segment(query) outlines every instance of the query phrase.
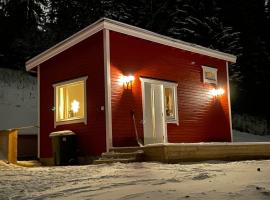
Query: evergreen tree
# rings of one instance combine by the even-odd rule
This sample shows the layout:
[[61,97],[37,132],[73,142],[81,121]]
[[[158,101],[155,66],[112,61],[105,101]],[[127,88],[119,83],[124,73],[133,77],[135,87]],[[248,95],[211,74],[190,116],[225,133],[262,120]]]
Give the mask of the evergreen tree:
[[[266,117],[270,122],[270,109],[268,105],[270,98],[264,93],[270,89],[270,67],[269,69],[270,59],[269,55],[270,49],[269,47],[270,43],[269,32],[268,28],[270,24],[268,20],[268,11],[269,5],[268,0],[247,1],[243,0],[236,1],[232,0],[228,0],[222,3],[223,12],[223,20],[232,25],[236,29],[241,32],[241,44],[243,47],[243,55],[239,57],[238,62],[242,76],[242,80],[237,92],[238,99],[233,103],[235,112],[246,113],[258,116]],[[227,14],[229,11],[230,15]]]
[[60,0],[51,0],[49,4],[49,10],[48,14],[49,18],[48,30],[50,33],[53,43],[59,42],[64,39],[85,27],[98,19],[103,16],[103,10],[101,5],[101,1],[97,0],[74,0],[70,1]]
[[39,51],[41,43],[38,43],[41,41],[40,36],[44,29],[45,17],[43,8],[46,6],[46,0],[40,1],[18,0],[10,0],[3,4],[2,5],[2,9],[0,9],[0,21],[1,25],[0,34],[0,67],[23,68],[25,60]]
[[221,51],[238,55],[241,55],[240,33],[235,31],[232,27],[224,25],[219,15],[219,11],[220,9],[217,4],[214,0],[203,1],[195,0],[171,0],[170,5],[171,5],[171,9],[168,14],[168,23],[167,34],[176,38],[180,39],[214,49],[220,50]]

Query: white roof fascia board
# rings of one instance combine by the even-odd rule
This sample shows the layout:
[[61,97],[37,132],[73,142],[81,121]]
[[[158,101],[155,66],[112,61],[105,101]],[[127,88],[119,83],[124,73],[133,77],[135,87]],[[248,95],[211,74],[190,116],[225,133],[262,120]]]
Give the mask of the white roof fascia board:
[[100,20],[95,23],[85,28],[66,39],[55,45],[47,50],[36,56],[26,62],[26,70],[29,71],[38,65],[51,58],[58,54],[75,45],[98,32],[104,29],[104,22],[101,23],[99,22],[103,20]]
[[179,40],[175,39],[165,36],[140,28],[126,24],[112,20],[108,19],[104,22],[104,28],[117,32],[143,39],[157,43],[169,46],[188,51],[208,56],[235,63],[236,61],[236,56],[218,51],[198,45],[197,45]]
[[143,39],[157,43],[188,51],[212,57],[231,62],[236,63],[236,56],[218,51],[190,43],[175,39],[165,36],[137,27],[133,26],[110,19],[102,18],[66,39],[47,50],[36,56],[26,62],[26,70],[29,71],[34,68],[38,65],[60,53],[82,41],[94,34],[102,30],[102,29],[106,29],[121,33]]

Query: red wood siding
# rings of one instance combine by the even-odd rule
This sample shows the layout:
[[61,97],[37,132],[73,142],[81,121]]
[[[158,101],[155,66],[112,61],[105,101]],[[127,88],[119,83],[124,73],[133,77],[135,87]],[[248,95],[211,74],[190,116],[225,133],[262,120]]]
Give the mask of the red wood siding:
[[[139,77],[142,76],[178,82],[178,94],[179,126],[172,124],[167,124],[168,142],[199,142],[222,141],[231,141],[230,135],[229,116],[227,92],[226,62],[221,60],[189,52],[129,36],[111,31],[110,34],[111,87],[112,91],[112,122],[113,144],[115,146],[136,145],[134,128],[132,122],[130,111],[134,109],[139,133],[143,139],[143,127],[141,123],[143,119],[141,84]],[[214,87],[208,84],[203,84],[202,75],[202,65],[218,68],[218,87],[222,87],[226,93],[220,98],[216,99],[209,95],[209,90]],[[133,84],[132,91],[123,89],[123,86],[119,82],[120,75],[127,75],[132,74],[136,77]]]
[[[78,136],[79,152],[80,156],[98,155],[106,150],[105,112],[101,111],[100,107],[105,105],[104,76],[103,37],[103,33],[101,31],[80,43],[61,53],[44,63],[40,67],[40,136],[41,158],[51,157],[52,155],[51,139],[49,137],[49,133],[59,130],[73,130]],[[87,84],[87,126],[83,123],[57,126],[56,130],[54,127],[54,113],[52,109],[54,105],[54,89],[52,85],[56,83],[80,77],[88,75]]]

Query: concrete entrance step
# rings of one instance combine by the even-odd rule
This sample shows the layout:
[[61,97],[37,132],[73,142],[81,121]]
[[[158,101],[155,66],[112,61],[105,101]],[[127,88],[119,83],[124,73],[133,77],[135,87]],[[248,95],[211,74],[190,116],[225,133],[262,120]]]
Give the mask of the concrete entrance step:
[[135,147],[113,147],[108,150],[111,152],[118,152],[123,153],[134,152],[139,150],[143,150],[143,148],[138,146],[133,146]]
[[125,158],[136,158],[137,160],[141,160],[143,156],[144,152],[141,150],[136,150],[138,151],[130,152],[112,152],[114,151],[102,153],[102,158],[112,159]]
[[110,159],[100,158],[102,159],[95,160],[94,159],[93,164],[108,164],[115,163],[119,162],[124,163],[136,162],[137,161],[136,158],[118,158]]
[[[133,148],[133,151],[132,152],[130,148],[125,148],[124,150],[124,152],[113,151],[102,153],[101,157],[97,160],[94,160],[94,164],[112,163],[119,162],[125,163],[132,162],[139,162],[144,160],[144,154],[143,150],[137,150]],[[129,151],[127,152],[125,152],[125,151]],[[123,150],[122,148],[121,150]]]

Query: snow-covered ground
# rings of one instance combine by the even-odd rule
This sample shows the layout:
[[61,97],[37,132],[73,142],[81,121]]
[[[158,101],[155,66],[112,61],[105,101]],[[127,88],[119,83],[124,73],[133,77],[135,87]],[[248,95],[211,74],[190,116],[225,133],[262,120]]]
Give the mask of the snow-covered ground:
[[[0,160],[0,199],[73,199],[89,199],[102,200],[117,199],[121,200],[136,199],[153,199],[157,200],[162,199],[168,200],[193,199],[225,200],[238,199],[236,200],[270,199],[270,160],[265,160],[255,161],[250,161],[228,162],[215,161],[196,163],[164,164],[158,163],[139,163],[103,165],[74,166],[56,167],[41,167],[29,168],[6,164]],[[234,141],[238,142],[265,141],[270,141],[270,136],[260,136],[241,132],[234,130]]]
[[233,138],[234,142],[270,142],[270,135],[260,136],[261,135],[256,135],[249,133],[242,132],[235,130],[233,130]]
[[235,199],[245,200],[252,199],[270,199],[270,160],[262,160],[260,161],[222,162],[189,163],[173,164],[149,163],[139,163],[103,165],[74,166],[58,167],[43,167],[29,168],[12,166],[0,163],[0,199],[89,199],[102,200],[117,199],[121,200],[134,199],[153,199],[157,200],[162,199],[168,200],[193,199],[214,199],[212,200]]

